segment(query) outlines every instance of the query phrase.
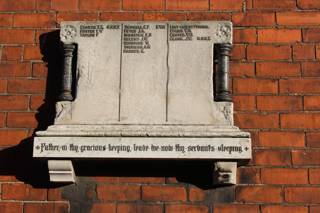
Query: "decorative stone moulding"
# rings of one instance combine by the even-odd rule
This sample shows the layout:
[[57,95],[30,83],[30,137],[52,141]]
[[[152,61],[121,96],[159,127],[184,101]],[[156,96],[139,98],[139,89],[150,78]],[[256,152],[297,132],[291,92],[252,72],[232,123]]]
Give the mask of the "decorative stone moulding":
[[[48,159],[50,180],[54,182],[75,182],[75,175],[72,165],[72,160],[83,159],[136,159],[209,160],[213,162],[213,176],[214,184],[236,184],[236,166],[251,158],[251,143],[250,134],[239,130],[233,123],[233,106],[228,84],[229,78],[229,56],[232,45],[232,22],[205,21],[201,22],[62,22],[60,35],[64,52],[64,68],[61,92],[56,107],[55,123],[45,131],[38,131],[34,140],[33,157]],[[73,63],[75,55],[78,61]]]

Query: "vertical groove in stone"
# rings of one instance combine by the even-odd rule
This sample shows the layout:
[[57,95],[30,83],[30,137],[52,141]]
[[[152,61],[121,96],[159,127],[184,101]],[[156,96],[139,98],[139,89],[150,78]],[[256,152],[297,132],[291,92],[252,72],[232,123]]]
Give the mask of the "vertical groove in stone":
[[166,90],[166,122],[168,122],[168,93],[169,77],[170,72],[169,65],[169,23],[167,23],[167,56],[166,61],[167,65],[166,63],[167,67],[167,75]]
[[121,24],[121,40],[120,44],[121,42],[120,55],[120,62],[119,79],[119,101],[118,108],[119,106],[118,116],[118,120],[120,123],[121,115],[121,90],[122,84],[121,80],[122,76],[122,59],[123,43],[123,24]]

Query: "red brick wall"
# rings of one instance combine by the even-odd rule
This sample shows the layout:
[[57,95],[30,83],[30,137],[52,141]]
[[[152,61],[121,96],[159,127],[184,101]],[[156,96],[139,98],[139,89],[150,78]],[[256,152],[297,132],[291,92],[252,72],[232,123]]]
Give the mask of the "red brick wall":
[[[5,213],[69,212],[146,213],[177,213],[181,212],[194,213],[232,213],[236,212],[251,213],[289,212],[294,213],[315,213],[320,211],[320,107],[320,0],[315,0],[0,0],[0,147],[0,212]],[[252,133],[254,150],[253,157],[249,165],[238,169],[238,185],[229,187],[215,189],[206,187],[206,176],[197,165],[188,163],[169,164],[138,162],[107,162],[98,166],[90,165],[100,172],[88,170],[82,174],[78,185],[66,186],[50,185],[47,180],[45,164],[32,160],[30,150],[34,128],[45,128],[52,119],[52,108],[48,107],[53,93],[48,92],[46,58],[47,47],[41,51],[40,36],[58,29],[62,20],[228,20],[234,23],[234,46],[231,66],[236,125]]]

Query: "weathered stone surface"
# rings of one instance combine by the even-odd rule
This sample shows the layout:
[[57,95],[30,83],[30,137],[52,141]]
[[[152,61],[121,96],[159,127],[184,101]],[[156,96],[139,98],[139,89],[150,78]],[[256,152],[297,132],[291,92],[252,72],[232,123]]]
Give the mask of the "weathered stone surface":
[[85,22],[62,22],[61,27],[61,40],[65,43],[76,43],[78,47],[77,52],[77,64],[76,79],[72,79],[76,86],[75,99],[72,103],[72,110],[62,114],[73,119],[59,118],[59,124],[107,124],[114,123],[137,124],[199,124],[222,125],[230,124],[230,116],[226,118],[225,109],[220,103],[213,103],[213,48],[215,43],[232,43],[232,27],[231,22]]
[[[165,29],[157,29],[157,24],[140,23],[138,24],[135,23],[131,24],[123,24],[123,41],[122,45],[123,51],[122,58],[121,81],[120,121],[124,123],[165,123],[166,119],[166,102],[167,62],[166,64],[168,50],[167,43],[167,25],[161,25]],[[143,49],[130,49],[130,47],[137,47],[137,45],[132,45],[134,42],[143,46]],[[133,50],[138,52],[133,54],[128,52]],[[130,39],[134,39],[138,41],[130,41]],[[140,27],[139,30],[135,28]]]
[[[72,120],[65,123],[70,123],[97,124],[114,122],[118,122],[119,102],[120,67],[121,35],[121,29],[106,29],[105,24],[93,23],[67,23],[62,25],[61,36],[62,41],[67,42],[74,42],[78,45],[77,58],[77,66],[76,79],[73,79],[74,83],[76,86],[75,99],[72,103]],[[63,33],[68,30],[73,29],[66,37],[66,39]],[[121,26],[118,22],[115,26]]]

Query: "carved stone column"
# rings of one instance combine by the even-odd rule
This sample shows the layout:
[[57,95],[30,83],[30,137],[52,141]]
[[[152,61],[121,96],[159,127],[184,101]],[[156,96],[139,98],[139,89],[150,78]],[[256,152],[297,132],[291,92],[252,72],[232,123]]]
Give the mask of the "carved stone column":
[[215,101],[222,102],[231,102],[232,100],[229,89],[229,62],[230,52],[232,48],[232,45],[228,43],[223,43],[221,44],[216,44],[215,48],[215,52],[217,55],[217,68],[215,74]]
[[58,101],[71,101],[73,100],[72,91],[72,67],[73,55],[75,48],[75,44],[69,43],[63,43],[64,62],[63,67],[62,85],[61,92],[58,99],[60,100]]

